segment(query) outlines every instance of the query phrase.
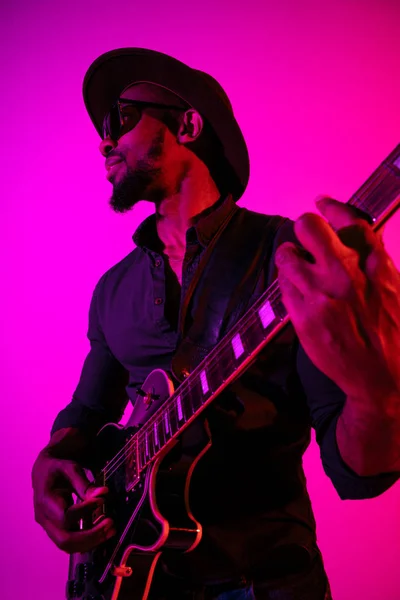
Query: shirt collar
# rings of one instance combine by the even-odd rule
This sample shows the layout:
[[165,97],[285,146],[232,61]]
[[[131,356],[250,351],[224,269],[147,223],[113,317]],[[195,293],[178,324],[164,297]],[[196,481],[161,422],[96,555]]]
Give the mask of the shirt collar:
[[[194,236],[201,245],[206,247],[213,238],[229,213],[235,208],[235,202],[232,196],[228,195],[227,197],[222,197],[214,204],[199,215],[195,224],[187,231],[187,238],[193,239]],[[133,241],[137,246],[159,252],[162,252],[162,244],[158,236],[156,226],[156,215],[154,214],[146,218],[137,228],[133,236]]]

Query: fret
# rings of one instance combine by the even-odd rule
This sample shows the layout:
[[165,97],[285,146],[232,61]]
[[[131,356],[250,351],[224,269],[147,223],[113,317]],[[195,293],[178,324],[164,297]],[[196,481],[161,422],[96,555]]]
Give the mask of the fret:
[[259,317],[261,321],[264,328],[265,330],[275,319],[276,318],[270,302],[267,299],[261,306],[258,310]]
[[173,436],[179,429],[179,422],[178,418],[177,409],[176,398],[173,398],[172,402],[170,403],[169,414],[169,420],[171,428],[171,436]]
[[180,395],[176,398],[177,415],[178,417],[178,422],[180,422],[184,420],[183,408],[182,399]]
[[185,389],[182,393],[181,398],[184,420],[185,422],[189,420],[193,415],[195,413],[195,409],[192,403],[193,399],[197,398],[198,378],[194,377],[192,382],[186,382]]
[[160,413],[158,423],[158,427],[160,443],[160,447],[163,447],[168,440],[169,438],[166,433],[164,415]]
[[165,425],[165,421],[164,414],[160,414],[159,419],[159,430],[160,440],[161,446],[165,445],[165,444],[170,438],[166,432]]
[[388,203],[389,196],[393,199],[399,187],[399,182],[397,177],[391,173],[390,173],[384,181],[380,182],[376,188],[368,195],[363,204],[367,213],[372,217],[373,221],[376,221],[383,211]]
[[131,436],[127,440],[124,465],[125,467],[125,486],[127,490],[138,480],[139,476],[138,451],[138,443],[136,439]]
[[245,359],[248,353],[243,353],[241,356],[241,360],[236,358],[234,352],[230,335],[229,333],[224,345],[221,345],[217,356],[212,355],[208,362],[207,372],[209,385],[212,390],[218,389],[223,383],[235,370],[240,362]]
[[277,318],[281,321],[287,316],[287,312],[282,302],[281,298],[281,294],[279,289],[277,286],[277,290],[272,294],[268,294],[270,301],[271,306]]
[[160,439],[160,432],[158,428],[158,422],[156,421],[149,425],[145,425],[139,432],[139,447],[138,451],[141,470],[145,466],[158,451],[162,447],[163,443]]
[[153,425],[154,439],[154,445],[157,451],[159,449],[160,445],[158,429],[158,425],[159,425],[158,421],[155,421]]
[[146,449],[144,441],[144,438],[139,437],[138,443],[139,449],[139,458],[140,470],[144,467],[147,462],[146,453]]
[[209,390],[209,386],[208,383],[206,370],[202,370],[200,373],[200,379],[202,390],[204,396],[208,394]]
[[143,429],[144,446],[145,450],[144,452],[146,463],[154,456],[158,453],[158,452],[168,440],[171,436],[167,438],[164,436],[163,421],[156,420],[151,423],[150,427],[148,426]]
[[159,451],[165,444],[168,440],[165,435],[164,422],[163,416],[162,414],[158,416],[153,424],[155,443],[156,450]]
[[150,454],[150,458],[154,456],[155,455],[157,451],[155,447],[154,438],[154,431],[152,427],[148,432],[149,450]]
[[348,203],[355,206],[361,210],[369,214],[372,209],[373,211],[373,206],[369,198],[369,196],[371,189],[375,189],[379,185],[385,180],[387,173],[387,168],[381,165],[360,188],[353,195],[350,199]]
[[153,457],[156,452],[156,450],[154,442],[154,432],[152,427],[148,432],[149,448],[150,457]]
[[223,374],[223,378],[224,380],[228,378],[232,371],[236,369],[238,365],[245,359],[248,353],[245,349],[247,346],[245,334],[242,330],[239,334],[236,334],[236,343],[237,345],[237,336],[241,335],[240,336],[240,341],[243,351],[240,356],[236,355],[234,350],[233,343],[233,339],[230,334],[229,343],[224,347],[222,354],[222,358],[215,361],[214,362],[220,365],[220,369]]
[[[271,293],[267,291],[260,298],[256,303],[252,311],[252,315],[247,318],[243,324],[242,331],[242,339],[250,355],[261,343],[262,343],[278,321],[282,320],[282,315],[276,316],[272,308],[271,302],[267,299],[271,297]],[[276,306],[276,290],[274,293],[274,306]]]
[[[350,199],[348,204],[355,206],[369,215],[374,223],[379,220],[378,225],[386,219],[396,208],[394,201],[400,192],[400,145],[391,154],[374,172],[368,179]],[[378,228],[375,225],[374,229]]]
[[196,377],[193,380],[193,384],[185,390],[185,401],[190,407],[191,412],[190,415],[191,416],[203,405],[205,398],[202,388],[200,384],[200,379]]
[[234,335],[231,341],[232,346],[235,358],[238,359],[244,354],[244,349],[240,333],[236,333],[238,334]]
[[171,435],[171,430],[169,412],[168,407],[164,412],[163,416],[164,422],[164,426],[165,436],[169,438]]

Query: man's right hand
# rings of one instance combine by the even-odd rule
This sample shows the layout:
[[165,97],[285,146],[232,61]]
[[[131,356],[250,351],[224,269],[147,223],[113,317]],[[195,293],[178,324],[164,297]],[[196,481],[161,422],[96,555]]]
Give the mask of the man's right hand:
[[[104,497],[109,490],[105,487],[94,487],[89,481],[82,467],[76,461],[56,458],[45,448],[39,455],[34,464],[32,472],[32,481],[34,493],[34,508],[36,521],[41,525],[52,540],[60,549],[68,553],[89,551],[110,538],[116,533],[113,522],[110,518],[105,518],[89,529],[79,530],[80,519],[89,520],[93,511],[104,503]],[[74,504],[72,495],[74,492],[79,499],[79,503]]]

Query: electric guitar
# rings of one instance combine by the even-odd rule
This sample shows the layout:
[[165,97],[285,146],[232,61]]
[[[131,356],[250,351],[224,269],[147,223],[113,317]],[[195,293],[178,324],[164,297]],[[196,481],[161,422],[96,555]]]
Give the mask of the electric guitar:
[[[211,439],[207,438],[195,457],[171,461],[171,451],[182,433],[226,387],[239,377],[260,352],[290,321],[283,304],[276,280],[175,390],[171,376],[158,368],[149,375],[138,392],[132,412],[125,424],[109,424],[103,427],[97,436],[100,468],[93,474],[96,485],[108,487],[107,514],[114,519],[117,535],[91,552],[71,554],[66,593],[66,600],[146,600],[157,563],[163,552],[173,551],[190,552],[200,543],[203,528],[191,512],[188,499],[191,477],[198,462],[211,445]],[[379,230],[400,205],[400,144],[352,197],[348,203],[363,213],[375,230]],[[101,508],[92,515],[92,524],[104,516]]]

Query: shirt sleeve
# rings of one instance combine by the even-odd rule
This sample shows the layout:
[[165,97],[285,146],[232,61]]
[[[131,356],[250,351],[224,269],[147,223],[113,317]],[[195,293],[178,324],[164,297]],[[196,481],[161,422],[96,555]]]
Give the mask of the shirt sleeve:
[[306,396],[311,416],[312,424],[316,432],[316,440],[320,448],[320,453],[323,467],[325,472],[331,480],[341,499],[366,499],[378,496],[391,487],[400,478],[400,473],[386,473],[375,476],[359,476],[345,463],[341,457],[336,438],[336,427],[338,419],[343,409],[346,397],[343,391],[330,379],[317,369],[300,344],[297,353],[297,371]]
[[102,281],[102,278],[94,290],[89,311],[88,338],[90,342],[90,350],[84,362],[79,382],[71,401],[57,416],[51,430],[51,434],[60,429],[68,427],[73,427],[93,433],[97,433],[102,426],[109,422],[118,422],[121,418],[128,399],[126,388],[128,377],[127,371],[115,357],[109,349],[99,321],[97,306],[97,301]]

